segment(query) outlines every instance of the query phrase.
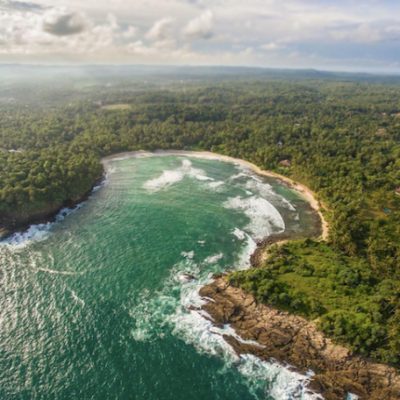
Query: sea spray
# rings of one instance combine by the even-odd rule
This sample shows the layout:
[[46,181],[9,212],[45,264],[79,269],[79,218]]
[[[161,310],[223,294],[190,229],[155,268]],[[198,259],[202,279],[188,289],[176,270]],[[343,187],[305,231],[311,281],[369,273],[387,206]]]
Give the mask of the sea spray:
[[183,159],[181,164],[178,168],[171,170],[164,170],[160,176],[153,178],[149,180],[144,183],[143,187],[151,192],[155,192],[164,189],[181,181],[186,177],[190,177],[196,179],[200,181],[214,181],[214,179],[207,176],[203,170],[198,168],[194,168],[191,161],[187,159]]
[[[240,338],[229,325],[218,327],[214,325],[209,315],[201,309],[205,301],[199,294],[199,289],[204,285],[211,282],[213,275],[209,272],[202,272],[202,266],[188,260],[174,266],[170,276],[162,290],[154,297],[141,300],[141,306],[132,311],[131,315],[137,322],[136,329],[132,331],[132,339],[140,341],[154,339],[154,335],[160,335],[168,325],[173,334],[180,338],[186,343],[194,346],[198,352],[221,358],[226,362],[221,373],[230,368],[235,368],[245,377],[251,392],[258,398],[256,394],[260,392],[267,394],[277,400],[288,400],[295,399],[314,400],[322,398],[308,391],[307,388],[311,375],[303,375],[293,371],[287,366],[283,366],[276,362],[266,362],[248,354],[238,356],[233,349],[224,339],[224,335],[230,335],[243,342],[250,342],[254,345],[259,345],[251,341],[246,341]],[[193,278],[186,281],[179,279],[182,273]],[[199,279],[194,279],[196,275]],[[147,292],[144,297],[148,296]]]
[[17,232],[4,239],[0,241],[0,246],[4,245],[9,246],[15,249],[21,249],[30,244],[34,242],[38,242],[46,240],[50,234],[52,228],[57,224],[61,222],[68,216],[82,207],[83,203],[81,203],[71,208],[64,208],[59,211],[55,218],[53,222],[50,222],[30,225],[26,230],[21,232]]
[[279,211],[268,201],[262,197],[254,196],[245,198],[238,196],[229,198],[224,204],[225,208],[240,210],[249,218],[250,222],[245,228],[252,236],[256,240],[261,240],[273,233],[279,233],[285,231],[285,223]]

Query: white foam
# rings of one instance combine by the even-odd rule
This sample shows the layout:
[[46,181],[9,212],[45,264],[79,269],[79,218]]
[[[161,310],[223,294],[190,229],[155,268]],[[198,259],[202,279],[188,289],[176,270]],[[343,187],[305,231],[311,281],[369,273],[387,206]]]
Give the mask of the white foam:
[[[199,295],[199,288],[212,280],[212,274],[202,268],[191,260],[186,259],[172,268],[170,278],[166,281],[163,289],[155,296],[145,290],[137,306],[130,313],[136,322],[136,327],[131,333],[134,340],[141,341],[149,341],[157,337],[163,337],[166,327],[170,328],[173,334],[180,338],[185,342],[195,347],[198,352],[218,357],[224,359],[224,367],[219,372],[223,373],[235,367],[247,380],[249,389],[257,399],[256,394],[265,391],[266,395],[276,400],[287,400],[292,399],[315,400],[322,398],[307,391],[310,375],[302,375],[276,362],[265,362],[250,354],[238,356],[234,350],[224,339],[223,335],[230,335],[242,342],[256,346],[260,346],[257,342],[245,340],[238,336],[231,326],[218,327],[213,324],[212,319],[201,307],[207,301]],[[179,276],[190,276],[190,279],[179,279]],[[248,244],[251,239],[247,234]]]
[[232,233],[236,238],[240,240],[244,240],[246,237],[246,233],[240,229],[239,228],[235,228],[232,232]]
[[346,400],[358,400],[359,398],[360,397],[352,393],[348,393],[346,397]]
[[237,269],[241,270],[249,268],[251,265],[250,259],[252,254],[253,254],[257,247],[257,245],[253,238],[249,235],[245,233],[246,243],[246,244],[243,248],[243,249],[240,254],[239,252],[238,258],[235,264],[237,267]]
[[184,176],[183,172],[179,170],[165,170],[159,177],[146,181],[143,186],[147,190],[154,192],[168,187],[182,180]]
[[224,184],[224,182],[222,181],[215,181],[208,183],[208,187],[214,190],[221,188]]
[[243,211],[244,213],[250,220],[249,224],[245,228],[255,240],[260,240],[274,233],[285,231],[285,224],[282,217],[278,211],[270,202],[263,198],[254,196],[254,197],[243,198],[243,197],[238,196],[229,198],[224,204],[224,207],[231,209],[235,209]]
[[194,175],[194,176],[197,180],[204,181],[214,181],[214,179],[210,177],[204,175],[198,174]]
[[216,263],[224,257],[223,253],[217,253],[219,254],[212,255],[207,257],[204,261],[204,262],[208,264],[212,264]]
[[41,224],[36,224],[32,225],[25,231],[21,232],[17,232],[6,238],[0,241],[0,246],[2,245],[9,246],[16,250],[21,249],[25,247],[34,242],[38,242],[46,240],[49,236],[52,228],[56,223],[59,223],[65,219],[69,215],[73,212],[82,207],[82,203],[73,208],[63,208],[56,216],[54,222],[49,222]]
[[231,181],[239,179],[244,177],[245,178],[249,178],[252,176],[247,173],[241,172],[238,173],[233,175],[228,179]]
[[297,210],[289,201],[282,196],[276,193],[271,185],[265,182],[260,181],[256,181],[252,179],[246,182],[245,186],[248,191],[254,192],[258,194],[262,197],[275,202],[281,206],[286,208],[293,212]]
[[17,232],[13,234],[9,237],[5,239],[0,241],[0,245],[6,245],[14,247],[15,249],[25,247],[29,243],[33,241],[40,241],[45,240],[48,236],[51,223],[47,223],[45,224],[41,224],[31,225],[26,231],[22,232]]
[[73,275],[78,275],[82,273],[80,273],[71,271],[55,270],[48,268],[46,268],[38,267],[33,269],[38,272],[43,272],[51,274],[66,275],[72,276]]
[[268,395],[274,399],[279,400],[321,400],[324,398],[321,395],[310,392],[307,387],[310,381],[311,375],[305,375],[292,371],[289,367],[285,367],[276,362],[265,362],[250,354],[245,354],[241,356],[241,362],[238,366],[239,371],[251,381],[256,387],[266,380],[273,383],[268,390]]
[[83,307],[85,306],[85,304],[84,300],[79,297],[74,290],[70,289],[67,290],[69,290],[74,301],[79,304]]
[[173,332],[187,343],[195,346],[198,351],[223,358],[225,362],[225,368],[236,368],[248,379],[250,390],[256,391],[262,389],[266,390],[269,381],[268,395],[277,400],[296,399],[312,400],[321,399],[322,397],[308,392],[307,387],[311,376],[299,374],[275,362],[265,362],[250,354],[238,356],[233,349],[224,339],[222,335],[230,335],[243,342],[258,346],[260,345],[252,341],[246,341],[239,337],[229,325],[219,328],[212,323],[208,314],[198,309],[205,301],[198,295],[198,287],[192,283],[182,286],[180,304],[173,315],[169,318],[174,327]]
[[189,260],[194,258],[195,252],[193,251],[189,251],[187,252],[183,251],[179,254],[181,254],[181,256],[186,258],[189,259]]
[[214,179],[207,176],[203,170],[193,167],[191,161],[187,159],[183,159],[181,166],[173,170],[167,170],[163,171],[161,175],[155,178],[149,180],[144,183],[143,187],[151,192],[155,192],[160,190],[165,189],[181,181],[186,177],[189,177],[201,181],[214,181]]
[[246,167],[242,166],[239,166],[240,172],[230,177],[231,181],[240,179],[245,177],[246,181],[244,185],[246,195],[258,194],[260,196],[292,211],[296,211],[296,208],[286,199],[282,196],[276,193],[271,185],[264,181],[254,173]]

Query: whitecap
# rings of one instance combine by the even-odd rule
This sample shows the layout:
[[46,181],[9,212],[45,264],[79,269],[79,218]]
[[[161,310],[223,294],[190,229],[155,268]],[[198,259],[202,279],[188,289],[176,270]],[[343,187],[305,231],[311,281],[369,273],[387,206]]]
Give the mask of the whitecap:
[[0,245],[6,245],[12,247],[15,249],[26,247],[25,246],[30,243],[36,241],[36,242],[45,240],[48,236],[51,223],[47,223],[45,224],[41,224],[31,225],[26,231],[22,232],[17,232],[6,238],[0,241]]
[[224,184],[224,182],[222,181],[213,181],[208,183],[208,187],[213,190],[216,190],[221,188]]
[[[166,280],[164,288],[153,297],[148,291],[144,291],[138,305],[130,311],[130,315],[134,318],[136,327],[131,332],[133,340],[142,341],[149,341],[157,337],[162,337],[165,333],[165,327],[169,327],[174,335],[196,348],[198,352],[222,358],[224,363],[221,374],[235,367],[246,378],[250,391],[259,392],[264,391],[275,400],[290,399],[315,400],[321,398],[307,391],[307,385],[311,376],[298,374],[287,367],[275,362],[264,362],[252,355],[244,355],[238,356],[232,347],[224,339],[223,335],[230,335],[243,342],[257,346],[261,346],[258,343],[240,338],[230,325],[218,327],[213,324],[212,319],[202,308],[206,300],[199,295],[199,288],[212,281],[212,273],[202,270],[199,265],[188,259],[175,265],[170,272],[170,278]],[[188,274],[195,279],[177,279],[177,277]]]
[[72,208],[64,208],[59,211],[55,218],[55,222],[50,222],[39,224],[35,224],[31,225],[28,229],[22,232],[17,232],[4,239],[0,241],[0,245],[4,245],[9,246],[16,250],[21,249],[34,242],[38,242],[46,240],[49,236],[52,228],[55,224],[61,222],[69,215],[83,206],[81,202],[80,204]]
[[177,183],[183,179],[184,175],[182,171],[178,170],[165,170],[159,177],[146,181],[143,186],[146,189],[150,191],[156,191],[160,190]]
[[231,209],[235,209],[243,211],[245,215],[249,218],[250,222],[245,228],[252,236],[256,240],[260,240],[272,234],[284,231],[285,227],[284,221],[281,215],[275,207],[270,202],[263,198],[255,196],[253,197],[243,198],[239,196],[230,198],[224,203],[224,207]]
[[71,271],[55,270],[48,268],[37,267],[33,269],[38,272],[43,272],[51,274],[66,275],[70,275],[68,276],[83,274],[81,273]]
[[179,167],[175,169],[171,170],[167,170],[163,171],[161,175],[155,178],[149,180],[144,183],[143,187],[147,190],[151,192],[155,192],[160,190],[165,189],[181,181],[186,177],[189,177],[201,181],[214,181],[214,179],[207,176],[205,172],[202,169],[194,168],[190,160],[184,159]]
[[82,307],[86,305],[85,304],[84,300],[79,297],[74,290],[68,288],[68,289],[70,292],[72,297],[75,302],[80,304]]
[[242,250],[239,254],[235,263],[237,267],[237,269],[241,270],[249,268],[251,265],[251,256],[255,251],[257,247],[257,245],[253,238],[249,235],[245,233],[246,243]]
[[275,202],[281,206],[290,210],[294,212],[296,209],[287,199],[280,195],[276,193],[271,185],[267,183],[260,180],[256,181],[254,180],[248,180],[245,185],[247,191],[256,193],[263,197]]
[[223,253],[217,253],[219,254],[212,255],[207,257],[204,261],[204,262],[208,264],[212,264],[216,263],[224,257]]
[[321,395],[311,392],[308,388],[312,374],[303,375],[292,370],[287,365],[286,367],[276,362],[267,362],[263,361],[251,354],[245,354],[240,357],[240,362],[237,369],[250,380],[250,387],[256,389],[261,387],[266,380],[272,383],[268,389],[268,395],[276,400],[324,400]]
[[239,228],[235,228],[232,232],[232,233],[236,238],[240,240],[244,240],[246,237],[246,233],[240,229]]
[[186,258],[190,260],[194,258],[195,253],[192,249],[192,251],[187,251],[189,252],[183,251],[180,253],[182,257]]
[[199,174],[195,174],[197,175],[194,175],[194,178],[198,179],[196,180],[205,181],[214,181],[214,179],[210,177],[203,175]]

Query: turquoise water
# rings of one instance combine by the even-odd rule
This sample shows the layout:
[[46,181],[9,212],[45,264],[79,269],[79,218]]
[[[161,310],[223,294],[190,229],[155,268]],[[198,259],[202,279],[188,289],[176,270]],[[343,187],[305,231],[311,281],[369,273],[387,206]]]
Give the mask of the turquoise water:
[[297,194],[273,180],[261,178],[234,164],[191,157],[156,156],[114,160],[108,163],[107,181],[80,207],[60,213],[56,222],[32,227],[25,233],[13,236],[0,244],[1,283],[0,312],[1,329],[0,362],[0,399],[158,399],[162,400],[197,399],[289,399],[312,398],[305,393],[306,378],[275,364],[263,363],[251,356],[237,357],[223,340],[220,333],[230,333],[230,328],[216,329],[197,308],[202,302],[197,293],[200,286],[210,280],[213,273],[235,268],[245,268],[257,240],[270,234],[285,231],[295,234],[313,234],[316,224],[315,217],[306,203]]

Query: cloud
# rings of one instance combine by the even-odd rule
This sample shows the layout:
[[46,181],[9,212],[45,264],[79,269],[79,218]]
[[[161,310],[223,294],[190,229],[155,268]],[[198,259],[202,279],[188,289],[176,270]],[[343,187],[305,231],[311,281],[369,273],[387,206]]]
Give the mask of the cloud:
[[389,41],[400,41],[400,29],[399,24],[394,21],[386,21],[382,23],[364,23],[341,27],[340,29],[333,29],[329,32],[332,39],[336,41],[355,43],[363,43],[368,44],[381,43]]
[[189,21],[184,29],[184,33],[186,37],[193,39],[207,39],[213,36],[213,23],[214,18],[213,14],[211,10],[206,10],[199,16]]
[[122,32],[122,36],[127,39],[131,39],[137,36],[138,32],[137,28],[133,26],[129,26],[126,30]]
[[220,0],[84,0],[0,0],[0,62],[60,62],[72,60],[78,62],[152,63],[176,64],[183,63],[252,65],[277,67],[282,66],[335,68],[335,66],[400,65],[400,3],[393,0],[366,0],[362,2],[339,0],[318,1],[314,0]]
[[81,14],[75,13],[67,13],[65,14],[55,14],[51,15],[43,21],[43,30],[48,33],[57,36],[65,36],[78,34],[82,32],[87,28],[87,24],[85,20]]
[[162,18],[154,23],[150,30],[147,32],[146,37],[149,39],[156,41],[163,41],[169,39],[171,35],[171,29],[173,20],[170,18]]
[[264,44],[260,46],[261,49],[267,51],[272,51],[277,50],[283,48],[283,46],[275,42],[271,42]]

